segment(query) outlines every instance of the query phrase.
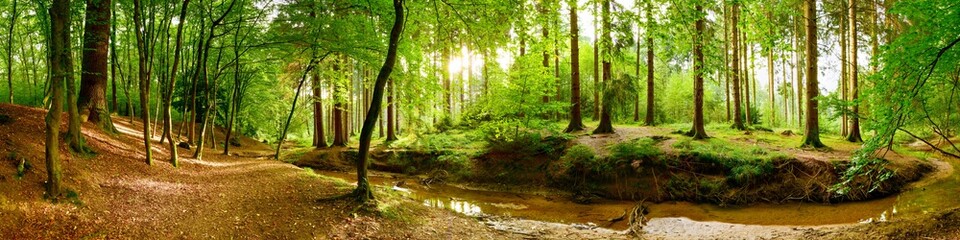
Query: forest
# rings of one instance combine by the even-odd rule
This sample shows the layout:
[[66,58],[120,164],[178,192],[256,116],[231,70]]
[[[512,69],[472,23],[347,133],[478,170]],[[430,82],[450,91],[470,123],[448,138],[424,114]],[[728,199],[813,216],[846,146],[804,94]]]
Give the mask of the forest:
[[168,0],[0,0],[0,201],[0,239],[230,238],[255,239],[959,239],[960,233],[960,176],[960,45],[960,2],[951,0]]

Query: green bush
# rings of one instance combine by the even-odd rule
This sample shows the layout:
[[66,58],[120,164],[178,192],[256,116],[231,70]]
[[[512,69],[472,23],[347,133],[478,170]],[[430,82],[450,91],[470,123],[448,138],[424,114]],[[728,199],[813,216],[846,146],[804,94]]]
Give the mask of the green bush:
[[558,182],[562,184],[572,184],[574,189],[583,187],[587,179],[594,175],[599,170],[596,154],[590,147],[582,145],[575,145],[565,151],[563,156],[554,165],[554,170],[550,172],[553,178]]
[[469,157],[462,153],[450,153],[441,156],[436,159],[436,163],[439,168],[444,170],[456,177],[460,178],[472,176],[473,164]]
[[656,140],[649,138],[642,138],[636,140],[614,144],[610,148],[610,156],[606,157],[602,166],[608,170],[613,170],[619,173],[628,173],[640,171],[640,167],[644,162],[656,159],[663,154],[661,150],[656,147]]

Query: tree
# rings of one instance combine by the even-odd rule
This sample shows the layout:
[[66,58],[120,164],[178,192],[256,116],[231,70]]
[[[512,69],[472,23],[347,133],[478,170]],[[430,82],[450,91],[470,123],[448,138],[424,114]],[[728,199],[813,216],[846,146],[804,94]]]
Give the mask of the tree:
[[77,103],[81,113],[81,121],[89,121],[95,124],[107,132],[116,132],[111,120],[106,101],[107,71],[108,49],[110,37],[111,9],[111,0],[86,0],[86,15],[84,29],[81,70],[81,86]]
[[59,158],[59,133],[62,110],[63,84],[66,78],[72,78],[71,68],[72,64],[70,41],[70,20],[71,16],[70,5],[70,0],[54,0],[49,10],[50,20],[49,38],[50,44],[48,58],[51,74],[50,83],[51,105],[45,120],[45,155],[48,179],[47,184],[47,196],[54,199],[59,198],[61,194],[61,179],[62,171]]
[[804,14],[806,35],[805,54],[806,59],[805,63],[806,71],[806,120],[804,138],[802,146],[806,147],[821,148],[826,146],[821,141],[819,136],[818,102],[817,98],[819,94],[817,58],[818,58],[816,0],[804,0]]
[[396,62],[398,44],[403,30],[404,18],[404,12],[403,0],[394,0],[395,19],[390,33],[388,49],[385,61],[378,74],[375,82],[372,100],[373,104],[367,113],[361,130],[360,139],[359,159],[357,162],[357,187],[353,193],[359,203],[365,203],[373,198],[372,191],[367,178],[367,169],[371,135],[375,124],[380,113],[384,92],[384,88],[388,80]]
[[394,84],[394,79],[390,78],[388,81],[387,87],[389,91],[387,98],[387,122],[386,120],[387,128],[386,142],[395,141],[398,139],[396,135],[396,127],[397,123],[396,118],[396,106],[395,97],[396,87]]
[[[286,137],[287,131],[289,130],[290,124],[296,110],[297,102],[299,98],[302,87],[308,76],[315,66],[318,61],[314,58],[312,58],[307,65],[302,74],[298,83],[295,93],[290,112],[286,120],[282,131],[279,137],[274,158],[275,159],[279,160],[281,148]],[[198,152],[200,149],[198,146]]]
[[10,15],[10,20],[8,23],[8,33],[6,51],[7,73],[8,93],[8,102],[12,104],[14,103],[14,95],[12,75],[13,58],[14,31],[16,24],[17,26],[18,8],[17,10],[19,0],[13,0],[12,3]]
[[151,30],[145,29],[142,15],[143,13],[143,8],[140,0],[134,0],[134,19],[136,40],[138,57],[138,73],[140,96],[141,120],[142,121],[143,137],[145,148],[146,163],[152,166],[152,155],[149,112],[150,76],[149,63],[152,56],[151,49],[147,42],[150,38],[149,33]]
[[319,148],[323,148],[327,147],[325,132],[324,133],[323,116],[322,81],[320,78],[319,69],[314,69],[313,80],[314,111],[314,127],[316,132],[314,138],[314,147]]
[[654,63],[653,40],[653,30],[654,24],[651,9],[653,8],[652,4],[652,0],[646,0],[646,11],[646,46],[647,50],[646,52],[647,74],[647,86],[646,113],[644,125],[649,126],[655,126],[654,116],[655,114],[654,77]]
[[854,142],[862,142],[859,120],[859,104],[858,67],[857,60],[858,58],[857,54],[858,50],[857,45],[858,37],[857,39],[856,12],[856,0],[849,0],[849,14],[848,18],[849,24],[849,33],[848,40],[849,44],[848,51],[849,51],[848,58],[850,63],[848,68],[850,97],[853,103],[852,110],[847,138],[847,141]]
[[570,50],[571,64],[571,96],[570,121],[564,132],[573,132],[583,130],[585,127],[582,121],[581,107],[580,74],[579,51],[579,33],[577,13],[577,1],[575,0],[568,1],[570,16],[570,42],[571,46]]
[[175,86],[178,67],[179,67],[183,38],[183,27],[186,21],[186,16],[190,0],[184,0],[181,7],[181,11],[179,17],[180,20],[177,27],[177,31],[175,39],[174,57],[170,74],[170,78],[167,83],[167,90],[163,97],[163,121],[165,134],[170,138],[169,144],[170,154],[170,162],[174,167],[178,167],[179,165],[177,149],[177,141],[174,140],[172,133],[172,129],[171,108],[173,91]]
[[742,77],[740,65],[741,60],[740,51],[740,34],[739,21],[740,3],[735,1],[731,8],[732,13],[731,16],[731,23],[732,31],[731,35],[732,43],[732,78],[734,106],[733,117],[734,121],[732,127],[738,130],[742,130],[746,129],[743,119],[743,110],[741,107],[741,91],[742,93],[741,85]]
[[[604,86],[611,81],[611,54],[613,46],[611,29],[612,30],[610,11],[610,0],[602,0],[602,18],[603,32],[600,36],[600,44],[604,51],[604,55],[602,61],[602,69],[603,73],[602,80],[600,84],[600,92],[607,91]],[[612,99],[601,99],[600,116],[600,121],[598,126],[593,132],[593,134],[605,134],[615,132],[612,126],[611,115]]]
[[[703,8],[698,2],[695,7],[697,16],[697,20],[695,22],[695,33],[693,41],[694,69],[694,115],[692,130],[686,134],[695,139],[704,139],[709,137],[706,133],[704,126],[703,99],[703,84],[704,60],[703,47],[704,17]],[[736,10],[734,10],[734,20],[736,17]],[[735,4],[733,9],[737,9]],[[734,57],[735,61],[736,63],[736,57]]]

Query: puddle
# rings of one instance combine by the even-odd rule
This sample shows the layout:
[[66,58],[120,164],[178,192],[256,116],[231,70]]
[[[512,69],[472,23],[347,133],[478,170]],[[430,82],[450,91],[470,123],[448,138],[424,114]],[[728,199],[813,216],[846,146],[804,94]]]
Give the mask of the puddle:
[[[818,226],[889,220],[908,214],[922,214],[960,205],[960,199],[949,197],[960,191],[960,176],[954,174],[950,175],[929,185],[910,190],[899,195],[869,201],[832,204],[824,204],[800,202],[781,204],[759,204],[742,207],[720,207],[716,205],[681,202],[648,203],[649,219],[663,219],[684,218],[700,222],[716,222],[751,225]],[[427,187],[421,185],[414,180],[388,176],[371,176],[372,184],[392,186],[399,181],[405,181],[403,190],[409,190],[412,198],[427,206],[447,209],[468,215],[487,214],[558,223],[595,224],[600,227],[619,230],[627,229],[626,220],[611,224],[606,220],[620,216],[635,203],[631,201],[602,200],[591,204],[578,204],[564,198],[548,197],[532,194],[475,190],[440,184]],[[350,173],[328,172],[317,172],[321,174],[354,181],[355,177]],[[956,166],[957,161],[949,161],[951,165]]]

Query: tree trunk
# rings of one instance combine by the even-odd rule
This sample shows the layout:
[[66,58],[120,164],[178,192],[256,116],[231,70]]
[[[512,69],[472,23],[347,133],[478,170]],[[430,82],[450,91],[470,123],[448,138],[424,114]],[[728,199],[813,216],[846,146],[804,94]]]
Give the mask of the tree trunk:
[[569,5],[570,7],[570,44],[571,48],[570,52],[571,56],[571,96],[570,121],[564,132],[573,132],[583,130],[584,126],[582,122],[581,105],[580,98],[581,100],[579,54],[579,33],[576,1],[571,0]]
[[[610,16],[610,0],[603,0],[602,13],[603,34],[600,36],[603,47],[607,53],[612,50],[612,35],[611,30],[612,26]],[[612,124],[610,111],[612,99],[607,99],[605,94],[604,99],[601,99],[600,120],[598,127],[593,132],[593,134],[602,134],[613,133],[614,131]],[[611,57],[605,56],[602,61],[603,78],[599,88],[600,92],[605,92],[605,85],[611,81]]]
[[325,132],[323,121],[324,117],[323,116],[323,105],[322,88],[323,90],[322,81],[320,78],[319,69],[315,69],[313,78],[314,90],[313,94],[315,99],[314,106],[314,110],[315,138],[314,146],[317,148],[325,148],[328,146],[326,141]]
[[83,40],[82,57],[81,88],[79,94],[78,104],[81,114],[81,121],[90,121],[108,132],[116,132],[111,120],[109,111],[106,104],[107,68],[108,49],[110,37],[111,5],[111,0],[87,0],[85,24]]
[[384,88],[396,62],[397,48],[403,26],[404,11],[403,0],[394,0],[395,18],[393,26],[390,34],[388,50],[385,61],[377,77],[375,82],[372,102],[374,103],[368,112],[361,131],[360,140],[359,159],[357,162],[357,187],[353,194],[359,202],[364,203],[373,198],[372,190],[367,177],[368,156],[372,131],[381,110]]
[[[115,17],[111,17],[110,29],[110,39],[109,43],[110,51],[109,49],[111,60],[110,59],[111,75],[111,87],[112,89],[110,111],[112,113],[117,113],[119,108],[117,98],[117,80],[116,75],[118,68],[118,58],[116,52],[117,51],[116,44],[116,40],[118,40],[116,36],[116,23],[117,21]],[[111,6],[111,10],[112,16],[116,16],[116,8]]]
[[389,90],[387,98],[387,122],[386,120],[387,127],[387,131],[386,142],[397,141],[395,126],[396,126],[396,110],[395,93],[396,91],[393,78],[389,78],[387,86]]
[[[316,61],[315,59],[311,59],[303,73],[296,89],[290,112],[286,120],[282,131],[279,137],[275,153],[275,159],[279,160],[280,155],[280,151],[286,136],[291,121],[295,112],[298,99],[303,85],[306,80],[307,76],[313,69],[315,67]],[[197,151],[201,150],[199,146]]]
[[852,116],[850,117],[849,134],[846,139],[851,142],[862,142],[859,123],[859,99],[858,74],[859,72],[857,60],[858,59],[857,52],[857,40],[856,13],[856,0],[849,0],[849,14],[848,18],[849,24],[849,47],[848,51],[850,52],[848,56],[850,64],[848,70],[850,85],[850,96],[853,103],[852,110]]
[[183,28],[190,0],[184,0],[182,4],[181,9],[175,42],[174,57],[170,74],[170,78],[167,84],[167,92],[163,97],[163,120],[165,135],[169,137],[170,161],[174,167],[178,167],[179,165],[177,149],[177,140],[173,137],[172,130],[173,125],[171,117],[171,113],[172,97],[176,81],[176,74],[179,66],[182,44],[182,38]]
[[[847,42],[849,37],[847,34],[847,21],[846,13],[842,13],[840,18],[839,31],[838,35],[840,40],[840,52],[841,74],[840,80],[839,80],[841,100],[844,102],[848,101],[848,93],[849,67],[847,53],[848,55],[848,46]],[[846,137],[848,133],[848,116],[847,109],[845,106],[843,111],[841,111],[841,130],[840,132],[841,136]],[[842,9],[846,9],[846,3],[842,3]]]
[[[698,17],[695,23],[694,48],[693,50],[694,60],[694,116],[692,130],[687,134],[694,139],[703,139],[708,138],[704,127],[703,96],[704,92],[703,79],[704,64],[703,43],[704,22],[703,17]],[[698,4],[695,7],[697,12],[699,13],[703,11],[702,6]],[[736,20],[737,5],[734,5],[734,23]]]
[[804,139],[802,146],[806,147],[821,148],[826,146],[820,141],[819,134],[818,103],[817,98],[819,94],[817,66],[818,51],[817,36],[817,31],[816,0],[804,0],[804,6],[806,23],[805,27],[806,31],[805,57],[806,57],[805,65],[806,69],[806,125]]
[[597,6],[597,1],[592,1],[593,9],[593,23],[595,32],[594,35],[595,37],[593,47],[593,81],[594,85],[593,98],[593,120],[600,120],[600,77],[599,66],[600,62],[599,57],[600,48],[599,43],[599,37],[595,36],[600,36],[599,32],[600,30],[596,16],[598,15]]
[[[346,129],[344,115],[344,105],[343,101],[340,97],[342,90],[340,84],[335,82],[330,85],[333,89],[333,95],[331,98],[334,102],[332,110],[332,124],[334,137],[332,146],[339,147],[346,147]],[[340,72],[340,63],[346,61],[334,61],[333,70],[335,72]]]
[[649,126],[655,126],[655,98],[654,71],[653,30],[652,5],[651,0],[647,0],[646,13],[647,20],[646,25],[646,49],[647,77],[646,115],[644,125]]
[[143,9],[140,0],[134,0],[135,7],[134,12],[135,34],[137,42],[138,62],[139,69],[138,73],[140,96],[141,117],[143,132],[143,137],[145,148],[146,163],[152,166],[152,155],[149,112],[150,77],[148,71],[149,47],[146,46],[145,32],[143,25],[141,13]]
[[6,55],[7,67],[8,99],[8,103],[13,104],[14,102],[14,93],[12,81],[12,65],[13,67],[12,49],[14,42],[14,31],[17,24],[18,10],[18,0],[12,0],[12,8],[10,13],[8,13],[10,16],[10,20],[8,23],[8,34],[6,50],[7,56]]
[[70,0],[54,0],[49,11],[51,21],[49,42],[50,41],[48,65],[51,69],[50,83],[51,105],[45,120],[45,156],[48,179],[46,185],[47,197],[53,199],[59,198],[61,194],[61,172],[59,146],[59,140],[60,122],[62,114],[62,104],[64,79],[72,77],[71,70],[72,62],[70,44],[69,28],[71,11],[70,10]]
[[729,121],[731,120],[730,87],[730,62],[728,58],[730,57],[729,46],[731,45],[729,41],[729,35],[728,31],[730,27],[730,17],[728,12],[728,8],[725,4],[723,7],[724,29],[724,48],[723,52],[724,58],[724,65],[723,69],[724,73],[724,92],[726,112],[726,120]]
[[740,31],[743,37],[741,40],[743,47],[741,50],[743,54],[740,56],[743,64],[741,81],[744,85],[742,92],[744,96],[745,101],[743,103],[745,107],[743,112],[745,116],[744,125],[750,125],[753,123],[751,113],[751,104],[750,83],[751,79],[750,70],[748,66],[751,61],[748,54],[750,46],[746,40],[746,32]]
[[734,3],[731,8],[732,13],[731,16],[731,25],[732,31],[731,35],[732,39],[731,46],[733,46],[732,53],[732,77],[734,109],[733,116],[734,121],[732,127],[738,130],[746,130],[742,117],[743,116],[741,106],[741,79],[742,75],[740,70],[740,33],[738,24],[740,7],[738,3]]

